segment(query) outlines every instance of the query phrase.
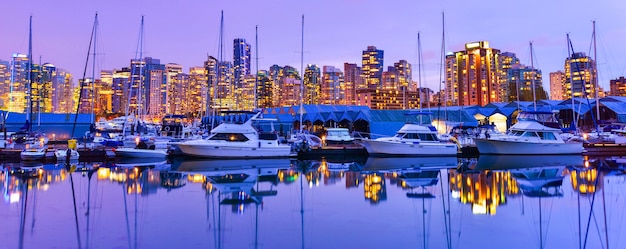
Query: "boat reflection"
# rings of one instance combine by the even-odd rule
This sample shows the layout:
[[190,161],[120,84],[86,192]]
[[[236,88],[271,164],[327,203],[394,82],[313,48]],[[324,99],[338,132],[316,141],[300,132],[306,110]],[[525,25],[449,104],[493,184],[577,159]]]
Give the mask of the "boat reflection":
[[162,158],[132,158],[128,157],[128,158],[121,157],[115,159],[114,166],[123,167],[146,167],[155,168],[159,170],[167,170],[169,167],[166,160]]
[[430,168],[434,169],[451,168],[456,168],[458,164],[458,160],[457,157],[396,157],[398,158],[390,157],[368,157],[361,171],[380,171],[406,169],[416,168],[423,169]]

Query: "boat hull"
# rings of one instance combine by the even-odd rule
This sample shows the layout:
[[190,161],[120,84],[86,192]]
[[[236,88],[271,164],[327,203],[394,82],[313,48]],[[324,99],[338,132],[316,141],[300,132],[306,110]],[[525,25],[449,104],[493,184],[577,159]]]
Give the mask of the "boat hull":
[[77,160],[79,159],[79,155],[78,151],[69,149],[57,149],[55,152],[55,156],[57,160],[66,160],[67,158],[67,150],[70,150],[70,160]]
[[490,154],[513,155],[545,155],[568,154],[582,154],[583,150],[583,146],[582,143],[540,143],[520,141],[501,140],[491,139],[477,139],[474,140],[480,154]]
[[35,152],[29,151],[24,151],[20,153],[20,156],[21,160],[32,161],[37,160],[41,160],[43,159],[45,155],[45,151],[39,151]]
[[394,141],[363,140],[362,140],[360,142],[370,155],[406,156],[449,156],[456,155],[458,151],[457,145],[449,143],[406,143]]
[[166,158],[167,156],[167,152],[162,150],[141,149],[129,148],[119,148],[114,151],[116,152],[115,153],[116,157],[129,158]]
[[196,157],[213,158],[271,158],[290,157],[294,155],[291,152],[291,147],[287,145],[281,145],[268,147],[260,146],[245,146],[243,145],[239,146],[219,145],[200,142],[196,142],[192,143],[180,143],[178,146],[183,154]]

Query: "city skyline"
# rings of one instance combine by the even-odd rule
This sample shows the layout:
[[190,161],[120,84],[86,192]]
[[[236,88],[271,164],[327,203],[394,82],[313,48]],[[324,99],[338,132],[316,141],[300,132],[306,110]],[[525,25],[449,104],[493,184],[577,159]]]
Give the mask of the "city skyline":
[[[28,17],[33,14],[33,60],[52,63],[71,72],[75,82],[82,77],[94,14],[99,12],[99,22],[96,75],[99,71],[125,67],[135,56],[141,15],[145,16],[144,56],[158,58],[164,63],[180,63],[187,73],[190,67],[201,66],[208,54],[217,57],[219,40],[220,12],[224,10],[224,60],[233,61],[232,41],[237,38],[244,38],[251,45],[252,57],[256,56],[255,37],[255,26],[259,26],[259,69],[266,69],[275,64],[282,66],[289,65],[300,71],[301,15],[305,15],[304,36],[304,63],[341,68],[344,62],[361,64],[361,52],[369,46],[375,46],[385,52],[385,68],[402,59],[414,65],[417,61],[417,32],[421,32],[424,72],[422,86],[438,90],[442,35],[441,12],[446,14],[446,53],[462,50],[464,43],[483,40],[504,52],[515,52],[523,65],[530,65],[529,41],[534,41],[534,66],[544,72],[544,89],[549,89],[549,72],[562,70],[567,53],[565,34],[569,33],[576,51],[594,55],[591,47],[592,19],[597,21],[599,85],[608,91],[609,80],[624,75],[626,50],[619,42],[626,34],[626,28],[618,25],[626,20],[618,10],[626,10],[626,4],[616,1],[605,1],[583,8],[582,1],[553,3],[530,1],[512,10],[487,0],[476,3],[417,3],[405,1],[385,5],[374,1],[351,0],[293,4],[286,1],[273,1],[269,3],[238,1],[211,3],[197,1],[176,5],[166,1],[150,2],[145,1],[94,3],[75,1],[50,2],[37,0],[29,2],[8,2],[0,17],[0,34],[6,34],[5,39],[0,39],[0,60],[9,60],[12,53],[28,53]],[[256,69],[256,60],[251,58],[251,68]],[[412,79],[418,80],[416,65]],[[367,18],[368,14],[379,18]]]

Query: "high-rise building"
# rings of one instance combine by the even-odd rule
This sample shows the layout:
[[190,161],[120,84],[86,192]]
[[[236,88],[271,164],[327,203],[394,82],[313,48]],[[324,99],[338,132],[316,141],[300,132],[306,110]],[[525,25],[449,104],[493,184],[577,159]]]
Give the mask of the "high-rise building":
[[345,92],[344,77],[343,73],[340,69],[333,66],[323,66],[323,77],[321,89],[321,104],[334,105],[338,105],[345,104]]
[[303,98],[304,104],[320,104],[321,99],[323,98],[322,93],[322,80],[320,79],[321,75],[320,68],[316,65],[310,64],[305,68],[304,79],[304,94]]
[[541,70],[535,69],[519,64],[514,64],[507,71],[506,78],[509,91],[509,98],[503,100],[509,102],[518,100],[523,101],[531,101],[545,99],[547,98],[546,94],[543,88]]
[[413,84],[412,75],[412,67],[410,63],[409,63],[405,60],[401,60],[397,62],[395,62],[393,67],[393,71],[396,75],[397,83],[397,88],[402,90],[415,91],[417,87]]
[[465,50],[446,55],[446,60],[445,64],[446,68],[446,96],[447,102],[453,105],[465,106],[470,105],[479,105],[483,106],[492,102],[499,102],[503,101],[501,98],[502,93],[500,89],[500,75],[498,61],[500,50],[491,48],[490,49],[488,41],[479,41],[465,44]]
[[251,69],[251,50],[250,46],[245,39],[241,38],[236,38],[238,39],[234,39],[234,43],[233,66],[235,83],[236,87],[242,87],[244,77],[247,75],[250,75]]
[[73,113],[77,111],[74,107],[73,94],[73,88],[74,90],[72,75],[68,72],[58,68],[52,78],[52,106],[53,112],[58,113]]
[[166,89],[166,108],[165,112],[168,114],[182,114],[181,110],[181,106],[184,102],[184,93],[187,89],[183,84],[185,77],[179,77],[179,75],[183,74],[183,68],[181,65],[173,63],[169,63],[165,65]]
[[159,59],[148,57],[144,58],[146,78],[144,81],[145,93],[144,97],[145,101],[146,110],[145,114],[156,120],[160,121],[160,118],[167,112],[165,112],[167,101],[167,89],[165,73],[165,65],[160,63]]
[[24,112],[26,111],[28,95],[27,87],[28,83],[28,71],[29,59],[27,55],[16,53],[12,54],[11,67],[11,77],[9,91],[9,95],[8,99],[9,105],[8,110],[11,112]]
[[258,108],[269,108],[274,107],[273,103],[274,95],[274,88],[273,86],[274,82],[270,79],[268,71],[264,70],[260,70],[257,74],[258,79],[257,90]]
[[204,113],[206,109],[206,93],[208,90],[207,84],[208,80],[207,76],[206,67],[202,66],[203,67],[197,66],[199,67],[191,67],[189,70],[189,82],[188,89],[186,92],[185,97],[182,101],[182,106],[185,113],[189,113],[196,117],[199,117],[201,113]]
[[[112,86],[112,112],[120,114],[126,114],[134,109],[130,109],[129,96],[132,84],[131,81],[131,67],[125,67],[121,69],[113,69]],[[136,96],[136,90],[132,90],[135,92],[133,96]],[[136,103],[135,106],[136,109]]]
[[356,105],[357,101],[356,102],[357,94],[357,90],[367,88],[364,84],[364,77],[361,68],[357,66],[357,64],[348,63],[344,63],[344,67],[345,101],[345,105]]
[[384,66],[384,50],[379,50],[374,46],[368,46],[366,50],[363,51],[362,56],[362,71],[367,88],[372,89],[379,89],[382,85],[382,77]]
[[588,56],[587,56],[582,52],[577,52],[565,59],[565,82],[566,90],[565,94],[566,98],[571,98],[572,96],[585,98],[586,97],[595,97],[595,89],[594,84],[597,76],[597,72],[594,68],[595,62]]
[[[519,59],[516,57],[515,53],[509,52],[502,52],[498,58],[499,66],[501,70],[499,70],[500,76],[500,89],[499,93],[500,99],[508,101],[512,100],[511,99],[511,94],[518,92],[515,88],[518,79],[513,79],[511,75],[509,75],[511,68],[512,70],[513,65],[517,65],[521,64]],[[517,94],[514,95],[517,96]]]
[[96,115],[100,116],[106,114],[112,113],[112,97],[113,93],[112,89],[113,77],[113,70],[100,70],[100,84],[98,84],[96,89],[97,93],[96,94],[97,97],[96,102],[96,111],[97,109]]
[[626,77],[622,76],[616,79],[610,80],[610,95],[613,96],[626,96]]
[[555,100],[565,100],[566,98],[565,76],[565,72],[558,70],[560,71],[552,72],[550,74],[550,99]]
[[8,103],[9,97],[10,88],[11,80],[11,63],[7,61],[4,61],[0,60],[0,109],[2,110],[6,110],[8,109],[9,101]]

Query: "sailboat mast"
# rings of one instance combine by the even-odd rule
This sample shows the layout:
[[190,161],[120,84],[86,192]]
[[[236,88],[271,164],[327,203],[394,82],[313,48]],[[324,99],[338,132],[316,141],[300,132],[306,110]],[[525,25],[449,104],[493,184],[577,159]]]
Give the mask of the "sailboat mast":
[[258,63],[259,57],[258,52],[259,48],[258,43],[258,25],[256,25],[255,28],[255,61],[256,67],[255,72],[256,70],[255,76],[254,95],[254,109],[258,108],[258,92],[257,94],[258,86],[258,81],[259,67]]
[[[417,42],[418,62],[418,86],[417,86],[419,94],[418,97],[419,101],[418,105],[418,109],[421,111],[422,104],[421,95],[421,84],[422,80],[421,69],[421,58],[422,60],[421,53],[421,47],[420,32],[418,32],[417,38]],[[419,115],[420,120],[419,121],[421,125],[422,123],[422,115]]]
[[592,78],[594,81],[596,105],[596,117],[599,122],[600,120],[600,110],[599,95],[598,91],[599,91],[598,79],[597,66],[597,56],[596,35],[596,28],[595,21],[596,20],[592,21],[593,27],[593,36],[594,56],[594,60],[593,69],[591,70],[592,74]]
[[417,63],[418,69],[418,77],[417,88],[420,94],[419,93],[418,97],[420,100],[417,107],[421,109],[422,104],[421,95],[421,88],[422,78],[421,71],[422,73],[421,66],[421,48],[420,33],[418,30],[417,39],[417,47],[418,59]]
[[143,98],[144,90],[144,85],[143,87],[145,77],[144,72],[145,74],[145,62],[143,56],[143,43],[144,21],[144,17],[142,14],[140,31],[139,50],[139,63],[140,71],[138,89],[138,101],[137,119],[134,121],[138,124],[143,117],[142,116],[144,113],[144,102]]
[[[73,123],[71,136],[73,139],[79,111],[85,83],[85,79],[87,71],[89,59],[90,54],[93,41],[95,32],[96,22],[94,22],[94,26],[93,26],[87,53],[87,58],[85,62],[84,71],[83,70],[82,80],[80,83],[80,85],[78,103],[76,106],[76,111],[74,117],[74,123]],[[125,133],[126,120],[123,128]],[[130,105],[127,105],[126,113],[128,113],[128,106]]]
[[303,104],[304,84],[304,77],[303,60],[303,56],[304,50],[303,52],[304,42],[304,15],[302,15],[301,24],[301,57],[301,72],[300,93],[300,105],[299,109],[300,119],[300,133],[302,133],[303,127]]
[[[224,18],[223,9],[221,12],[220,26],[218,50],[218,59],[216,64],[217,68],[217,78],[214,84],[213,95],[213,101],[212,99],[213,104],[212,108],[211,127],[212,129],[215,125],[215,117],[217,113],[215,102],[216,98],[217,100],[217,95],[221,78],[221,64],[223,57],[223,34]],[[220,100],[220,105],[221,103],[221,98]]]
[[32,55],[32,16],[31,14],[29,21],[29,38],[28,57],[27,80],[27,87],[28,91],[27,100],[28,105],[27,108],[27,116],[26,118],[28,122],[28,130],[29,134],[32,130],[31,128],[32,116],[32,68],[33,70],[32,62],[33,64]]
[[572,109],[572,122],[577,125],[577,120],[575,117],[575,107],[574,98],[573,77],[573,73],[572,64],[571,62],[573,58],[572,53],[573,55],[573,49],[570,49],[570,40],[569,33],[566,34],[567,39],[567,43],[568,55],[569,59],[568,61],[570,81],[570,93]]
[[534,67],[533,52],[533,43],[531,42],[529,42],[530,46],[530,50],[531,66],[532,73],[531,74],[531,84],[533,96],[533,103],[534,111],[538,110],[537,109],[536,100],[535,80],[536,72]]
[[91,97],[91,119],[92,123],[95,123],[95,118],[94,114],[95,110],[95,72],[96,60],[95,62],[96,54],[97,33],[98,19],[98,14],[96,11],[94,24],[93,41],[93,45],[94,47],[92,57],[92,76]]

